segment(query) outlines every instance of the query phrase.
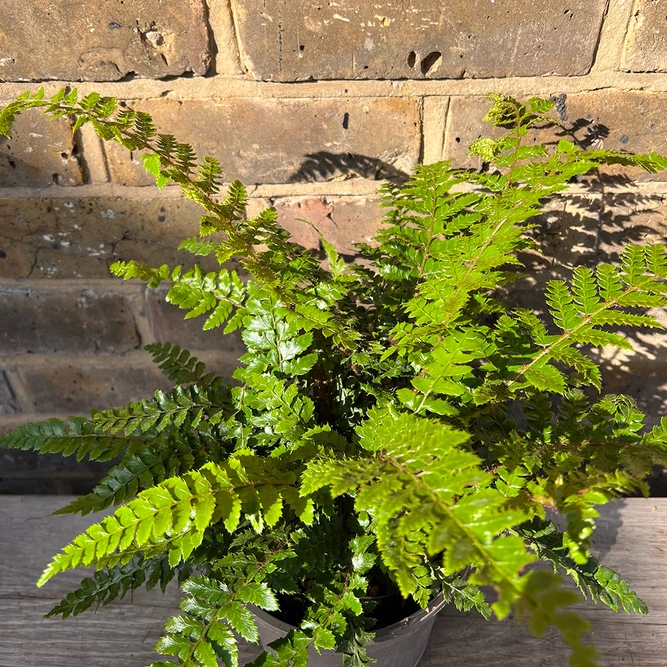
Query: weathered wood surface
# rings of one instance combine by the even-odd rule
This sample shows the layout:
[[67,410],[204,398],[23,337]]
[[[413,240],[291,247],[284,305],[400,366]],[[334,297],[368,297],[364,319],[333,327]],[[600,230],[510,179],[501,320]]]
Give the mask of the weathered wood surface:
[[[43,619],[43,615],[80,581],[81,571],[61,574],[40,590],[33,584],[52,555],[95,519],[74,516],[50,517],[51,512],[71,500],[62,496],[0,496],[0,667],[144,667],[155,659],[152,648],[167,617],[178,607],[178,589],[172,585],[164,597],[157,591],[136,593],[133,604],[128,600],[63,622],[58,619]],[[621,571],[651,608],[648,618],[615,614],[603,606],[582,605],[579,610],[594,623],[593,640],[601,655],[603,667],[665,667],[667,663],[667,531],[667,499],[631,499],[604,508],[595,548],[609,566]],[[568,653],[554,633],[538,641],[514,622],[486,622],[475,614],[461,614],[447,607],[440,615],[420,667],[565,667]],[[257,654],[253,646],[242,649],[244,661]]]

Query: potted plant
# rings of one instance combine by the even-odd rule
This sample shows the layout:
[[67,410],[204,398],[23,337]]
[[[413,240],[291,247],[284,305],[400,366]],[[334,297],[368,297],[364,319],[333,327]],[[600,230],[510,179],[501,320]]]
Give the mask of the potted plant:
[[[631,165],[654,171],[667,166],[665,157],[603,150],[588,151],[565,139],[553,145],[526,143],[526,135],[553,122],[550,101],[493,95],[486,121],[506,131],[500,139],[480,139],[469,148],[488,165],[482,173],[453,168],[448,162],[419,166],[407,184],[382,187],[386,216],[373,244],[358,246],[360,262],[346,263],[323,238],[323,257],[290,242],[271,208],[248,219],[244,186],[235,180],[221,197],[221,166],[211,157],[198,161],[191,147],[156,131],[148,114],[118,108],[115,99],[72,92],[25,94],[0,111],[0,132],[8,137],[15,114],[37,107],[53,118],[70,116],[74,130],[90,122],[101,137],[142,153],[144,165],[162,188],[171,180],[204,209],[198,234],[179,246],[196,256],[216,255],[219,271],[118,262],[110,268],[119,277],[170,286],[167,300],[227,335],[239,328],[247,349],[231,383],[206,371],[203,364],[175,345],[155,343],[147,348],[175,387],[150,399],[63,422],[53,419],[20,427],[0,439],[3,446],[119,462],[91,493],[72,502],[57,513],[113,511],[54,557],[37,584],[78,565],[98,569],[48,614],[66,617],[115,599],[144,584],[149,588],[177,577],[183,590],[182,613],[168,620],[156,650],[183,665],[237,665],[236,635],[268,648],[252,665],[364,665],[375,657],[384,666],[414,667],[420,659],[437,610],[446,602],[504,619],[511,611],[538,636],[555,625],[572,649],[571,665],[595,665],[597,653],[583,641],[587,623],[566,608],[579,598],[555,573],[527,566],[542,559],[571,577],[584,595],[616,609],[645,614],[645,606],[618,575],[598,563],[589,552],[598,506],[629,490],[647,491],[644,479],[653,464],[665,462],[667,421],[649,431],[632,398],[602,393],[600,370],[587,351],[602,346],[630,347],[616,328],[660,326],[645,310],[666,305],[667,259],[662,245],[626,247],[617,266],[576,267],[570,281],[551,281],[546,286],[544,315],[508,305],[507,296],[522,276],[518,252],[536,246],[530,223],[549,198],[601,164]],[[224,268],[232,257],[240,262],[247,276]],[[547,517],[549,509],[561,513],[562,529]]]

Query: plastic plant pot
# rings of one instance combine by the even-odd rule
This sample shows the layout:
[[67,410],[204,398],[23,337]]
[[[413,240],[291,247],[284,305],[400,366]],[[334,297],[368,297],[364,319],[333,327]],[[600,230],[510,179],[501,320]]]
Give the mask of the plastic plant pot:
[[[377,630],[375,640],[368,645],[368,655],[376,660],[375,667],[416,667],[425,651],[437,614],[445,604],[442,596],[438,596],[425,608],[394,624]],[[263,648],[270,651],[268,644],[282,637],[295,628],[260,609],[250,606],[255,618],[260,637],[260,642]],[[332,651],[323,651],[319,653],[311,646],[309,653],[308,667],[341,667],[343,654]]]

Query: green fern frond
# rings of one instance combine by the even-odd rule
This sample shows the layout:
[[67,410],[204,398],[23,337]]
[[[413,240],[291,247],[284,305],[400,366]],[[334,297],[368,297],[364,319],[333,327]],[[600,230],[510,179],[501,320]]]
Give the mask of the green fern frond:
[[[371,453],[367,458],[309,463],[303,477],[302,492],[309,494],[323,487],[330,487],[333,496],[355,492],[357,511],[368,511],[375,519],[378,548],[386,565],[392,570],[403,595],[414,595],[424,606],[430,595],[422,589],[417,573],[424,564],[419,553],[442,554],[444,572],[452,574],[471,564],[476,570],[470,583],[495,585],[502,597],[493,606],[497,615],[503,617],[508,614],[512,603],[520,594],[519,571],[532,559],[517,540],[503,534],[507,529],[525,521],[524,513],[504,508],[505,500],[498,492],[488,486],[490,480],[480,467],[478,457],[458,446],[468,439],[467,434],[446,427],[431,420],[385,411],[371,411],[369,418],[358,430],[361,445]],[[466,498],[465,489],[473,485],[478,489],[474,496]]]
[[220,420],[224,415],[223,410],[226,404],[225,393],[205,385],[193,384],[186,387],[178,386],[169,393],[159,390],[155,392],[153,401],[143,400],[137,403],[131,403],[126,406],[92,412],[91,420],[95,427],[101,431],[115,434],[122,431],[129,436],[136,431],[144,433],[152,429],[159,433],[170,427],[180,428],[187,420],[191,428],[196,428],[204,419],[214,423]]
[[171,275],[172,285],[166,297],[167,301],[187,311],[186,320],[208,314],[203,326],[203,330],[208,330],[221,326],[231,315],[235,309],[242,308],[246,293],[246,289],[235,271],[222,270],[204,274],[198,266],[178,276]]
[[153,359],[169,380],[178,384],[186,384],[197,383],[201,385],[206,385],[212,380],[213,374],[204,375],[206,367],[204,363],[192,356],[188,350],[182,349],[178,345],[156,342],[145,346],[144,349],[152,355]]
[[150,267],[145,263],[132,260],[128,263],[120,261],[114,263],[109,267],[112,274],[127,280],[135,278],[147,283],[148,287],[152,288],[156,288],[164,281],[168,281],[176,276],[180,273],[181,267],[176,267],[172,273],[167,265],[163,265],[156,269]]
[[596,558],[590,556],[585,563],[579,564],[570,558],[561,533],[553,522],[548,520],[533,519],[530,523],[520,527],[519,532],[540,558],[552,562],[555,569],[559,569],[571,577],[583,595],[597,602],[601,602],[616,612],[621,608],[628,613],[647,614],[648,610],[645,604],[630,587],[616,572],[600,565]]
[[171,580],[178,574],[179,580],[192,569],[186,565],[180,564],[175,568],[170,567],[165,556],[159,556],[148,560],[138,557],[125,564],[99,570],[91,577],[83,579],[79,587],[70,593],[44,616],[47,618],[60,615],[63,619],[81,614],[93,606],[105,606],[116,600],[122,600],[126,595],[143,586],[150,590],[159,584],[163,593]]
[[154,436],[140,436],[129,433],[124,436],[107,433],[90,420],[77,417],[69,417],[67,423],[55,419],[27,424],[0,436],[0,445],[12,449],[31,450],[43,453],[58,453],[64,456],[75,456],[78,461],[86,457],[91,460],[104,461],[111,460],[127,449],[133,450],[149,443]]
[[57,573],[81,566],[111,567],[129,562],[139,549],[149,558],[168,551],[169,564],[173,567],[187,559],[202,542],[205,530],[213,523],[221,523],[227,531],[234,532],[238,526],[243,512],[259,533],[266,524],[274,525],[286,504],[296,509],[298,505],[293,491],[296,479],[295,472],[282,470],[275,461],[264,460],[250,456],[243,456],[222,466],[209,462],[199,470],[189,472],[180,477],[173,477],[143,491],[133,500],[117,509],[114,514],[91,526],[54,558],[40,578],[37,585],[42,586]]
[[190,445],[183,441],[169,441],[162,438],[156,438],[151,443],[151,447],[145,447],[125,455],[119,464],[113,467],[94,489],[91,493],[78,498],[53,514],[81,513],[83,515],[101,511],[112,505],[118,505],[134,497],[138,491],[152,487],[169,477],[180,475],[196,467],[201,467],[206,461],[206,456],[200,447]]
[[252,605],[270,611],[278,610],[278,602],[274,593],[265,580],[285,558],[293,556],[289,543],[265,545],[265,550],[257,557],[245,558],[253,548],[253,543],[241,544],[240,549],[233,549],[234,555],[241,558],[244,566],[234,562],[231,554],[216,563],[211,577],[193,577],[184,582],[181,587],[186,596],[181,602],[182,614],[170,618],[165,625],[165,631],[154,649],[159,653],[176,657],[180,665],[218,666],[217,658],[229,665],[237,665],[238,657],[235,633],[246,641],[257,643],[260,637],[253,616],[247,605]]
[[208,194],[215,194],[219,192],[222,184],[221,178],[222,170],[221,166],[218,160],[208,156],[204,156],[200,165],[195,182],[202,190]]
[[458,610],[465,612],[475,609],[487,620],[491,617],[491,608],[484,595],[478,587],[468,583],[461,577],[456,575],[443,578],[441,582],[443,596],[446,602],[450,602],[454,604]]

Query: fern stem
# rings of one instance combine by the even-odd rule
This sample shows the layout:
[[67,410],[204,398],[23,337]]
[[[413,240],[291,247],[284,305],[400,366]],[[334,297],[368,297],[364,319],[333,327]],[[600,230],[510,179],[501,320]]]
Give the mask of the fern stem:
[[[604,302],[602,306],[595,311],[583,317],[581,321],[576,326],[571,329],[566,330],[559,336],[557,340],[545,346],[532,360],[521,367],[513,379],[505,384],[506,388],[510,388],[512,385],[516,384],[526,371],[533,367],[546,357],[551,355],[552,350],[571,338],[577,331],[591,323],[592,319],[601,313],[618,305],[618,299]],[[636,291],[641,288],[638,284],[634,286],[630,286],[623,292],[623,296]]]
[[255,570],[246,577],[241,586],[235,589],[231,596],[225,600],[224,606],[213,613],[211,619],[204,627],[199,637],[191,644],[186,658],[182,658],[184,664],[189,664],[197,649],[202,642],[206,641],[207,635],[213,625],[223,618],[222,612],[226,606],[235,601],[239,594],[252,582],[254,577],[261,572],[262,568],[271,562],[271,556],[287,549],[283,549],[274,549],[267,552],[264,560],[258,562]]

